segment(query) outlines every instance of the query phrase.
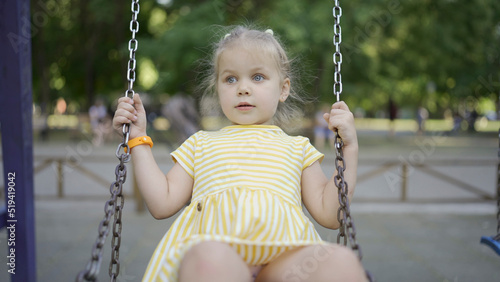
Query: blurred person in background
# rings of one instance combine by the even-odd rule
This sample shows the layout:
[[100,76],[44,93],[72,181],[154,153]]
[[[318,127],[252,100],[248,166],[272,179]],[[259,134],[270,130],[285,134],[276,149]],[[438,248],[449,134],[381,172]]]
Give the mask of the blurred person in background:
[[397,106],[392,97],[389,97],[388,107],[389,117],[389,138],[390,138],[394,137],[395,133],[395,119],[397,118],[398,110]]
[[320,109],[316,112],[315,116],[314,135],[314,146],[320,150],[324,149],[325,145],[325,141],[328,140],[330,148],[333,150],[334,146],[334,141],[335,139],[334,132],[328,128],[328,124],[323,117],[324,114],[330,112],[330,105],[326,104],[323,104]]
[[165,105],[163,106],[161,111],[163,116],[168,119],[173,129],[177,136],[178,141],[181,142],[185,141],[188,137],[195,133],[200,129],[199,124],[199,117],[193,99],[187,96],[182,93],[177,93],[169,99]]
[[418,127],[417,134],[420,135],[424,135],[425,133],[425,122],[428,118],[429,114],[427,110],[422,106],[419,106],[417,110],[417,121]]
[[98,146],[102,145],[105,140],[105,137],[112,131],[111,124],[111,120],[108,114],[107,109],[102,98],[97,98],[94,103],[89,109],[89,115],[90,123],[93,135],[92,142],[94,146]]

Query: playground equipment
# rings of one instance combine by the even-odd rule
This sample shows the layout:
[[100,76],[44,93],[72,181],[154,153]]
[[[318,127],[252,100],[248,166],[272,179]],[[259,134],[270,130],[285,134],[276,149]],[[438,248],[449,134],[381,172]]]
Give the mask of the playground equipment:
[[0,100],[2,107],[0,114],[2,145],[5,204],[0,212],[0,228],[6,227],[7,231],[7,241],[1,244],[8,249],[6,254],[4,248],[2,253],[7,255],[7,270],[10,274],[11,281],[36,281],[36,267],[33,180],[32,110],[31,42],[31,31],[30,22],[25,20],[30,18],[30,1],[26,0],[4,1],[0,4],[0,35],[2,35],[2,44],[0,44]]
[[486,245],[488,246],[499,255],[500,255],[500,128],[498,133],[499,139],[499,145],[498,156],[499,160],[497,168],[497,198],[498,196],[497,203],[497,234],[493,236],[487,237],[489,236],[485,236],[481,237],[481,243]]
[[[88,280],[95,280],[100,268],[102,257],[103,247],[110,230],[110,219],[114,215],[113,227],[112,250],[112,255],[109,267],[109,273],[111,281],[116,281],[120,271],[119,250],[121,242],[122,216],[122,211],[124,203],[124,198],[122,194],[122,187],[126,179],[127,172],[125,164],[130,160],[130,151],[128,145],[130,128],[128,124],[123,125],[123,142],[119,144],[115,154],[119,161],[115,171],[116,177],[116,181],[111,184],[110,189],[111,196],[105,205],[105,215],[99,226],[97,238],[92,250],[92,255],[85,269],[79,273],[76,279],[77,281]],[[343,156],[343,142],[337,131],[335,141],[336,156],[335,163],[338,172],[335,178],[335,183],[338,189],[338,195],[340,206],[337,213],[337,217],[340,224],[339,232],[336,241],[340,244],[343,237],[343,244],[347,245],[348,241],[353,251],[357,252],[360,261],[362,257],[360,246],[356,243],[356,230],[350,212],[348,193],[348,185],[344,179],[345,163]],[[133,86],[135,79],[135,70],[136,66],[135,53],[139,44],[135,36],[139,29],[139,25],[137,18],[140,9],[139,0],[133,0],[131,5],[132,15],[132,19],[130,23],[130,28],[132,35],[128,45],[130,56],[128,63],[128,70],[127,74],[128,88],[125,93],[125,97],[132,97],[134,93]],[[342,91],[341,69],[342,59],[342,55],[340,51],[341,37],[341,32],[340,19],[342,15],[342,10],[338,0],[336,0],[333,10],[334,24],[334,32],[333,41],[335,48],[333,59],[335,66],[333,90],[338,102]],[[372,280],[371,275],[367,272],[368,279]]]

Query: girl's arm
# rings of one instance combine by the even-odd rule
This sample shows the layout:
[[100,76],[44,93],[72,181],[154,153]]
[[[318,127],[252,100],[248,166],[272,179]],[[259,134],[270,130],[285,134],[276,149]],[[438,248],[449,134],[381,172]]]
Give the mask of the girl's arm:
[[[337,217],[337,212],[340,205],[338,197],[338,189],[335,185],[334,178],[337,174],[336,170],[331,179],[328,179],[323,172],[318,161],[303,170],[301,183],[302,189],[302,196],[304,204],[315,220],[324,227],[336,229],[340,226]],[[330,113],[325,114],[324,118],[328,121],[330,130],[337,129],[344,143],[343,149],[345,164],[344,178],[348,185],[348,198],[350,203],[354,193],[356,183],[358,154],[358,145],[356,131],[354,125],[354,118],[347,105],[343,102],[338,102],[333,104]]]
[[[184,206],[191,196],[193,185],[193,179],[189,175],[178,163],[165,175],[158,166],[154,158],[150,146],[139,145],[131,149],[131,154],[134,165],[133,167],[138,186],[151,214],[157,219],[161,219],[169,217],[173,215]],[[130,139],[146,135],[146,114],[141,100],[138,94],[135,94],[133,99],[125,97],[119,99],[119,103],[113,121],[113,126],[118,132],[122,133],[122,127],[124,123],[130,123]]]

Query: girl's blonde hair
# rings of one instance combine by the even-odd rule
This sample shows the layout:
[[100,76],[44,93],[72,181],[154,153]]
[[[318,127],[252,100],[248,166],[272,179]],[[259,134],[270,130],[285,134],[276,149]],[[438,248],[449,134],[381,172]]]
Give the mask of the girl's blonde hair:
[[298,122],[303,115],[303,112],[299,106],[304,104],[305,101],[297,92],[298,85],[294,85],[295,80],[295,76],[291,66],[292,62],[288,57],[278,38],[269,31],[261,31],[240,26],[234,28],[218,42],[214,44],[212,55],[209,61],[205,62],[207,72],[199,85],[201,94],[200,108],[203,115],[218,115],[222,116],[222,111],[217,93],[218,69],[219,58],[223,51],[237,45],[252,49],[258,49],[263,51],[272,56],[275,62],[282,79],[289,78],[291,82],[290,94],[285,102],[280,102],[273,119],[274,124],[288,130],[293,129],[292,121]]

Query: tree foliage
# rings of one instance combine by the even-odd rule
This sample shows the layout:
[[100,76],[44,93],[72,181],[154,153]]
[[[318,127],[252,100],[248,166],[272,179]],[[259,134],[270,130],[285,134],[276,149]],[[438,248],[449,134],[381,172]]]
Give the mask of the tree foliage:
[[[478,100],[497,102],[500,91],[500,2],[493,0],[381,0],[369,1],[351,0],[341,2],[342,6],[343,99],[353,108],[362,108],[370,117],[386,109],[389,96],[401,107],[410,110],[420,105],[427,107],[434,116],[441,116],[446,109],[459,110]],[[332,3],[328,1],[308,0],[211,0],[166,1],[169,5],[159,4],[165,1],[142,0],[139,18],[138,72],[137,91],[149,92],[153,97],[184,91],[192,96],[197,74],[197,62],[208,55],[210,44],[220,39],[219,26],[253,23],[264,28],[272,28],[285,44],[287,49],[299,62],[302,83],[305,91],[322,102],[333,102],[333,28]],[[125,91],[126,85],[125,75],[128,56],[127,45],[129,38],[130,4],[117,0],[49,0],[32,2],[33,53],[35,101],[50,106],[59,96],[79,103],[85,111],[97,94],[113,99]],[[36,19],[45,13],[46,17],[43,22]]]

